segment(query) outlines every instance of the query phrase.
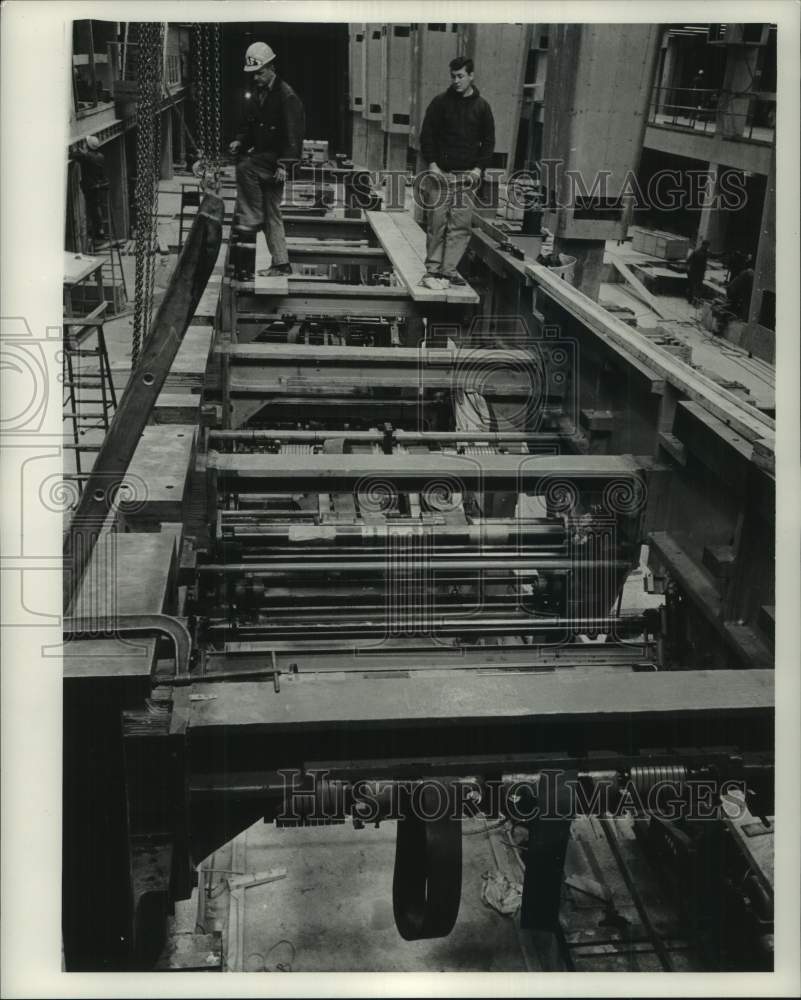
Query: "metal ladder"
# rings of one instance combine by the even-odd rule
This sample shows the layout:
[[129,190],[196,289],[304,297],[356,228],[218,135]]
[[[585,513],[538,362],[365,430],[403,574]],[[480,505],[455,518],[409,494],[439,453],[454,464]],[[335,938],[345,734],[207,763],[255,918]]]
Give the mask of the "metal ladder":
[[[62,372],[64,389],[63,408],[63,422],[71,425],[64,429],[65,438],[71,437],[71,441],[65,439],[64,448],[75,453],[75,473],[66,473],[64,478],[77,481],[79,495],[89,474],[82,462],[84,454],[99,451],[102,440],[96,443],[83,443],[84,436],[90,431],[102,431],[104,438],[117,406],[117,398],[104,335],[104,316],[98,315],[83,317],[63,317],[64,332]],[[94,347],[89,346],[94,335],[96,342]]]

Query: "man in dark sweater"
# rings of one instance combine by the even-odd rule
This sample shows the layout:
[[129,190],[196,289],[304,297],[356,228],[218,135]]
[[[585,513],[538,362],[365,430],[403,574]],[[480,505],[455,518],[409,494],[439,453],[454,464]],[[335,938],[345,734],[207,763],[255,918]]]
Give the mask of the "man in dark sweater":
[[272,259],[268,275],[273,276],[291,273],[281,209],[281,204],[288,167],[301,158],[305,120],[302,102],[289,85],[277,76],[274,65],[276,57],[272,49],[263,42],[256,42],[247,49],[244,71],[252,74],[254,89],[245,95],[244,113],[236,136],[228,148],[235,154],[241,150],[247,155],[239,161],[236,168],[238,227],[240,232],[253,233],[263,229]]
[[429,210],[426,267],[422,284],[435,289],[466,284],[457,269],[470,240],[475,191],[481,182],[483,170],[490,165],[495,144],[494,121],[490,106],[473,84],[474,68],[472,60],[459,56],[450,62],[451,85],[448,90],[434,98],[426,111],[420,135],[421,154],[430,167],[426,182],[426,206]]

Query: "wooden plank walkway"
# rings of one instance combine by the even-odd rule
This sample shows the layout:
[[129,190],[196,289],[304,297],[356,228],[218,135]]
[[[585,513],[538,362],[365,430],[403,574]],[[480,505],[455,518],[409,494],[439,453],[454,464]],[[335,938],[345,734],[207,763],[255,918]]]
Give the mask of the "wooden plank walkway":
[[288,292],[288,277],[267,277],[259,272],[265,271],[270,267],[271,259],[263,232],[259,231],[256,238],[255,270],[254,281],[254,294],[259,295],[287,296]]
[[479,298],[476,292],[468,286],[437,291],[420,286],[420,281],[425,273],[425,234],[407,212],[367,212],[367,218],[383,248],[414,301],[427,303],[444,302],[465,305],[478,303]]

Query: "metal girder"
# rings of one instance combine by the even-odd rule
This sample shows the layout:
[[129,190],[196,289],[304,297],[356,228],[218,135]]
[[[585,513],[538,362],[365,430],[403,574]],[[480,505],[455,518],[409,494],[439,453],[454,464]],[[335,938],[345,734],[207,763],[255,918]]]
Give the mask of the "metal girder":
[[362,246],[347,247],[343,246],[325,248],[320,245],[290,245],[289,249],[294,260],[301,264],[368,264],[389,266],[390,262],[388,257],[382,249],[376,247]]
[[228,385],[231,393],[290,393],[298,391],[301,385],[347,394],[379,387],[408,387],[416,389],[444,389],[482,392],[485,396],[511,395],[528,397],[539,388],[538,373],[533,367],[530,355],[522,351],[507,352],[500,364],[496,352],[484,350],[397,348],[358,348],[309,345],[248,344],[244,345],[222,345],[216,352],[228,365]]
[[[201,679],[191,687],[191,694],[215,696],[190,700],[188,731],[194,735],[217,729],[243,733],[305,734],[308,742],[309,728],[341,730],[351,727],[379,727],[387,737],[399,728],[416,732],[431,727],[465,727],[474,735],[478,727],[513,723],[533,727],[603,722],[614,727],[621,741],[646,740],[645,746],[655,745],[648,729],[657,722],[673,724],[683,720],[699,727],[727,720],[744,724],[749,719],[772,725],[774,706],[773,674],[760,670],[725,670],[642,673],[624,671],[599,673],[586,670],[529,674],[462,675],[457,686],[447,674],[406,677],[389,676],[374,686],[355,677],[352,682],[290,674],[283,678],[279,693],[254,682],[234,682],[204,685]],[[562,749],[570,750],[567,730],[552,733]],[[700,745],[701,727],[693,745]],[[475,752],[467,742],[463,751]]]
[[207,194],[200,205],[168,286],[144,345],[139,362],[120,401],[109,430],[102,444],[65,538],[63,595],[64,609],[68,610],[105,520],[112,510],[130,462],[217,260],[221,243],[224,203],[218,196]]
[[506,490],[535,495],[575,488],[602,492],[607,483],[614,482],[636,491],[645,464],[629,456],[553,455],[483,455],[479,458],[436,453],[407,456],[361,454],[307,455],[224,454],[210,450],[206,468],[216,473],[219,490],[234,492],[376,492],[377,499],[396,490],[406,491],[443,490],[451,494],[469,490]]
[[371,241],[373,247],[378,243],[372,229],[365,218],[352,219],[344,218],[312,217],[295,216],[288,214],[283,217],[286,235],[290,237],[365,240]]
[[354,319],[358,317],[385,317],[390,320],[400,317],[423,316],[423,311],[419,303],[415,302],[407,295],[380,294],[384,292],[392,293],[393,289],[381,286],[374,286],[375,294],[368,297],[358,296],[358,289],[368,286],[350,286],[353,291],[347,296],[328,294],[308,294],[302,286],[292,295],[265,298],[253,294],[253,283],[244,283],[233,290],[237,297],[237,322],[263,322],[267,312],[278,315],[290,314],[300,317],[307,315]]
[[115,615],[80,618],[64,617],[62,626],[63,636],[66,641],[88,639],[99,637],[142,637],[165,636],[172,640],[175,665],[175,677],[188,677],[192,643],[191,637],[184,623],[178,619],[165,614],[115,614]]

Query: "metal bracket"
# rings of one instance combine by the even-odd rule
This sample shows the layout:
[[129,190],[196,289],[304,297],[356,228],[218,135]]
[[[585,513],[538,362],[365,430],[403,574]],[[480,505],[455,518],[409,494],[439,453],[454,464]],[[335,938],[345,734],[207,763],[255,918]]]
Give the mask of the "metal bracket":
[[182,621],[169,615],[161,614],[118,614],[120,615],[83,617],[64,617],[63,622],[63,636],[65,640],[76,640],[97,638],[105,635],[151,637],[155,635],[166,635],[173,641],[175,660],[175,678],[188,677],[192,642],[191,635]]

